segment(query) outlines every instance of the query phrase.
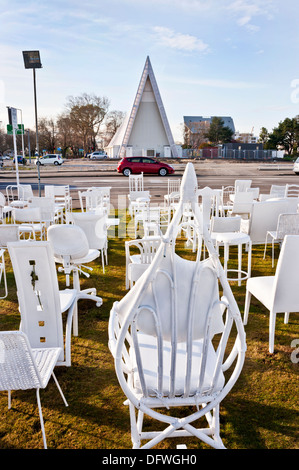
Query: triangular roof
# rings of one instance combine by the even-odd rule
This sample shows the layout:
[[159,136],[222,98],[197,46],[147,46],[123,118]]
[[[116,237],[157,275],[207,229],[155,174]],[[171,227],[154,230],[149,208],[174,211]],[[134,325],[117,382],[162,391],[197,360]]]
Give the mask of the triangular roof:
[[131,135],[135,119],[143,95],[145,84],[149,78],[156,102],[168,141],[173,156],[177,158],[177,150],[168,121],[164,107],[158,87],[153,70],[149,57],[148,55],[147,57],[135,98],[130,115],[128,115],[110,142],[108,147],[112,147],[114,145],[120,145],[118,157],[123,157]]

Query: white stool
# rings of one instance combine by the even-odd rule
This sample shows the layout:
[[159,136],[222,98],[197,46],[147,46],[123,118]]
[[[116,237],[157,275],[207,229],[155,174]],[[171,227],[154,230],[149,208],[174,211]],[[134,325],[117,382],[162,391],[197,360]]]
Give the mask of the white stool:
[[[252,243],[249,235],[244,233],[236,232],[226,232],[222,233],[215,233],[215,237],[216,247],[218,251],[219,246],[224,246],[224,270],[226,275],[230,272],[236,272],[238,275],[237,279],[226,277],[230,281],[234,281],[238,280],[238,285],[241,286],[241,281],[246,280],[251,276],[251,263]],[[227,269],[227,267],[229,256],[229,246],[235,246],[238,245],[238,269]],[[242,246],[245,244],[248,252],[248,262],[247,271],[242,270]]]

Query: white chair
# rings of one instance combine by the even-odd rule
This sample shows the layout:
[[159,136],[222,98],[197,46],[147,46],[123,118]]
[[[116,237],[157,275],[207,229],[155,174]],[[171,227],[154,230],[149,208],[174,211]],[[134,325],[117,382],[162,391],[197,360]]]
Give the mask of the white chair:
[[88,240],[89,248],[92,249],[98,250],[101,252],[101,256],[103,273],[105,273],[105,263],[108,264],[108,245],[107,222],[107,217],[106,213],[98,214],[90,212],[72,212],[72,220],[74,224],[82,228]]
[[129,176],[129,194],[133,192],[139,192],[144,190],[144,186],[143,173],[135,175],[131,174]]
[[244,312],[244,326],[248,321],[248,317],[251,298],[252,295],[268,309],[270,314],[269,323],[269,352],[274,353],[274,346],[276,314],[285,312],[284,318],[284,322],[288,324],[289,312],[299,312],[299,291],[298,287],[299,267],[299,235],[286,235],[284,239],[278,260],[276,270],[274,276],[261,276],[248,279],[246,287],[246,294]]
[[260,191],[260,188],[258,187],[250,187],[246,189],[246,192],[252,192],[254,196],[253,195],[254,200],[258,200]]
[[293,184],[287,184],[286,183],[285,194],[284,196],[289,198],[290,197],[294,197],[298,198],[299,196],[299,185]]
[[26,239],[27,236],[29,240],[36,240],[38,236],[41,240],[45,239],[45,229],[46,225],[42,218],[42,213],[40,207],[27,207],[23,208],[13,208],[12,215],[12,219],[14,224],[18,224],[19,236],[20,239]]
[[225,216],[228,209],[231,209],[231,203],[230,196],[235,194],[235,187],[231,185],[227,186],[222,186],[221,195],[220,205],[219,210],[221,215],[224,216]]
[[52,224],[57,224],[62,217],[62,209],[57,207],[52,197],[32,197],[29,203],[29,207],[39,207],[40,209],[41,219],[47,228]]
[[143,236],[146,237],[150,235],[159,236],[160,234],[160,207],[156,206],[151,206],[147,204],[141,206],[140,210],[136,213],[134,218],[135,234],[135,238],[137,238],[138,224],[142,224],[144,233]]
[[278,218],[277,227],[275,231],[267,231],[264,253],[264,259],[265,259],[268,240],[268,236],[272,241],[272,267],[274,267],[274,244],[277,243],[282,244],[285,235],[299,235],[299,213],[290,214],[292,213],[288,213],[286,214],[280,214]]
[[68,222],[68,217],[72,210],[72,198],[70,194],[70,190],[69,185],[45,185],[44,189],[45,197],[51,197],[54,201],[55,205],[57,209],[62,209],[63,218],[60,222]]
[[[56,268],[52,249],[49,241],[40,241],[27,243],[23,241],[7,243],[8,249],[12,264],[17,290],[20,315],[21,315],[20,330],[26,334],[32,347],[37,348],[60,347],[61,351],[57,365],[70,367],[71,363],[71,332],[73,317],[79,295],[78,291],[74,289],[59,289]],[[62,316],[63,312],[67,313],[64,327]]]
[[240,192],[246,192],[247,189],[251,187],[252,181],[253,180],[245,179],[236,179],[234,185],[235,189],[235,193]]
[[12,207],[13,206],[8,205],[6,199],[5,195],[1,192],[0,193],[0,204],[2,208],[2,223],[6,223],[6,218],[11,219]]
[[152,261],[161,242],[161,237],[150,236],[145,238],[135,240],[125,241],[126,267],[126,289],[132,288],[134,284],[141,276],[148,267]]
[[[66,285],[69,286],[69,278],[72,272],[73,278],[73,287],[80,295],[80,299],[86,299],[95,301],[98,308],[102,305],[102,298],[96,295],[96,288],[80,289],[80,283],[79,274],[81,273],[89,278],[89,274],[81,268],[92,270],[91,266],[85,266],[101,256],[99,250],[89,248],[88,240],[82,228],[73,224],[50,225],[47,233],[48,239],[51,243],[53,249],[55,262],[62,265],[61,269],[66,275]],[[73,335],[78,336],[78,312],[76,306],[73,317]]]
[[102,210],[109,214],[110,208],[110,187],[92,187],[84,191],[78,191],[79,198],[81,210],[82,212],[95,211]]
[[252,210],[252,206],[254,199],[254,194],[251,192],[244,191],[244,192],[239,191],[234,194],[234,198],[230,209],[228,209],[227,214],[229,216],[240,215],[244,218],[249,218]]
[[[179,206],[151,264],[123,299],[114,303],[109,320],[109,347],[114,358],[116,374],[129,405],[133,448],[152,448],[164,439],[174,437],[193,436],[216,448],[224,448],[220,435],[219,410],[220,404],[235,383],[242,369],[246,348],[244,328],[239,311],[206,227],[201,225],[201,217],[196,199],[196,176],[193,165],[188,163],[182,180]],[[174,251],[174,236],[181,221],[184,203],[191,203],[210,254],[209,259],[192,261],[180,258]],[[143,429],[144,413],[167,426],[156,431]],[[194,423],[202,417],[206,417],[207,427],[196,428]],[[224,299],[219,299],[218,282],[223,288]],[[176,407],[182,407],[178,416],[171,411]],[[236,332],[236,336],[228,341],[229,335]]]
[[6,298],[8,294],[8,290],[6,273],[5,260],[5,253],[7,249],[7,243],[16,241],[20,240],[19,239],[18,225],[8,224],[0,225],[0,284],[3,278],[4,290],[4,295],[0,297],[0,299]]
[[20,184],[18,185],[8,185],[6,188],[7,201],[10,206],[13,207],[22,208],[27,206],[29,201],[34,194],[33,193],[32,186],[29,184]]
[[170,206],[174,203],[178,201],[180,196],[180,191],[181,179],[168,179],[167,195],[166,193],[164,196],[164,201],[165,205],[169,207]]
[[36,389],[36,393],[41,427],[44,447],[46,450],[47,444],[40,398],[40,389],[45,389],[52,375],[66,407],[68,405],[54,372],[60,352],[60,348],[50,348],[44,349],[32,348],[29,343],[27,336],[22,332],[18,331],[0,331],[0,391],[8,391],[8,408],[11,409],[11,390],[25,390]]

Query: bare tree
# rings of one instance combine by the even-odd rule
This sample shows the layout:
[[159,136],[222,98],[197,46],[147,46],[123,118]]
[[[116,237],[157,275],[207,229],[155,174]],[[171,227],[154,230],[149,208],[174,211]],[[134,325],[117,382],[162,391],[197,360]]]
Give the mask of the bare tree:
[[109,100],[105,97],[100,97],[93,94],[90,95],[85,93],[77,97],[69,97],[66,106],[66,110],[69,117],[71,126],[72,128],[80,139],[80,146],[86,151],[88,147],[89,141],[94,149],[96,145],[96,138],[100,132],[100,128],[108,111],[109,105]]
[[125,118],[126,113],[125,113],[121,111],[114,110],[114,111],[109,112],[106,117],[105,123],[105,127],[102,133],[102,138],[104,146],[107,146],[114,135],[122,124]]

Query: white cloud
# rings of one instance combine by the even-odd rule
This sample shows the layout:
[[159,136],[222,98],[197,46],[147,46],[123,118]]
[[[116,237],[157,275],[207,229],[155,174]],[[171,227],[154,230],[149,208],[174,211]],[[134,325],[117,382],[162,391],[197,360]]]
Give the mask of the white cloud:
[[177,33],[169,28],[157,26],[153,28],[157,36],[157,41],[162,45],[175,49],[191,52],[208,52],[209,46],[200,39],[194,36],[187,34]]
[[258,31],[261,28],[254,23],[257,17],[263,17],[269,20],[273,18],[273,14],[274,8],[273,0],[236,0],[229,4],[227,8],[230,11],[237,17],[237,25],[244,27],[249,31],[254,32]]

